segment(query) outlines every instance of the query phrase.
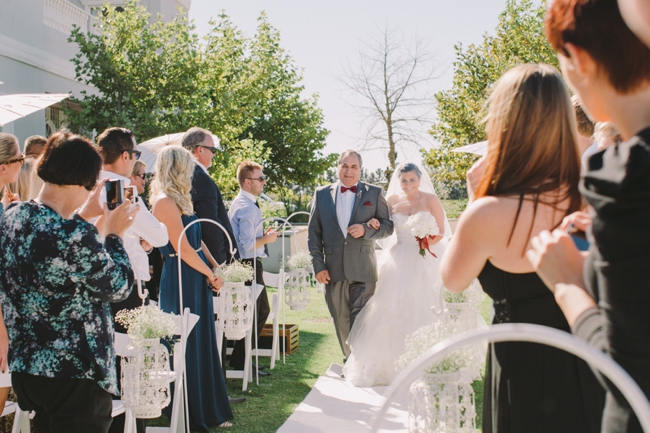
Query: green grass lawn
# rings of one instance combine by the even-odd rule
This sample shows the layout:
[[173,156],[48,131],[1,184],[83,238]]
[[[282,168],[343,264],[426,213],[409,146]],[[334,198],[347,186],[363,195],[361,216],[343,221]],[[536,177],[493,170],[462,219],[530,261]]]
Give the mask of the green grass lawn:
[[467,199],[461,199],[453,200],[441,199],[442,204],[448,218],[458,218],[467,205]]
[[[299,347],[297,352],[286,356],[286,365],[280,359],[269,377],[260,377],[259,386],[252,382],[244,394],[241,390],[241,380],[228,380],[229,395],[236,396],[243,395],[247,398],[246,402],[233,405],[234,416],[234,427],[226,430],[233,433],[262,433],[275,432],[291,414],[299,403],[303,400],[319,376],[323,374],[332,362],[342,363],[342,356],[332,322],[323,295],[319,293],[314,293],[311,302],[305,310],[295,312],[286,307],[286,323],[299,324]],[[260,364],[268,366],[270,358],[260,358]],[[214,433],[225,429],[213,429]]]

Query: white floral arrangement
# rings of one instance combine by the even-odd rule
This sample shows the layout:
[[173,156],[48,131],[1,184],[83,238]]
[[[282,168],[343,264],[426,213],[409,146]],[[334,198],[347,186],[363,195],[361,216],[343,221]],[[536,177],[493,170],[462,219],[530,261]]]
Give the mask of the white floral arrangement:
[[[478,312],[478,305],[471,304],[463,305],[446,304],[444,308],[439,312],[439,316],[434,323],[420,328],[406,338],[404,352],[397,362],[397,368],[405,369],[409,364],[436,344],[460,333],[485,326]],[[465,380],[471,381],[479,377],[484,360],[487,344],[481,343],[458,349],[438,363],[430,367],[428,373],[435,374],[461,372]]]
[[[405,351],[397,362],[397,366],[400,370],[404,369],[413,361],[436,344],[459,332],[452,322],[440,320],[439,322],[426,326],[420,328],[406,338],[405,343]],[[462,351],[456,351],[438,363],[430,367],[428,372],[433,374],[440,373],[447,373],[456,372],[467,365],[467,360],[464,359]]]
[[312,259],[309,253],[304,251],[299,251],[301,252],[297,252],[290,256],[287,263],[289,268],[293,270],[298,269],[303,269],[308,268],[312,266]]
[[225,282],[237,283],[250,281],[253,279],[254,271],[252,266],[236,261],[229,264],[221,266],[216,269],[216,275],[220,278]]
[[115,317],[116,322],[124,326],[127,330],[127,334],[131,337],[135,344],[141,346],[145,344],[146,340],[157,339],[172,339],[177,329],[177,325],[175,315],[170,313],[165,313],[156,306],[150,305],[145,305],[137,308],[120,310]]
[[408,218],[407,223],[410,228],[410,232],[415,238],[418,243],[420,255],[425,256],[427,251],[434,257],[438,257],[430,249],[428,236],[433,236],[440,235],[440,230],[436,221],[432,214],[428,212],[418,212]]
[[437,222],[431,213],[427,212],[418,212],[408,218],[407,224],[410,226],[412,235],[418,238],[423,238],[429,236],[439,235],[440,231]]

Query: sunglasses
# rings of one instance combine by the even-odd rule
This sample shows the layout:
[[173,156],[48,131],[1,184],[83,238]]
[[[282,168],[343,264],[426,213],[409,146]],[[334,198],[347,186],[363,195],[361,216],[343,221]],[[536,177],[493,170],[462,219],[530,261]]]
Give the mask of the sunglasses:
[[140,159],[142,152],[138,150],[124,150],[127,152],[131,155],[134,155],[136,160]]
[[217,148],[215,147],[206,146],[202,145],[198,145],[196,146],[204,148],[210,151],[213,155],[216,154],[217,150]]
[[135,174],[134,177],[138,177],[142,179],[143,180],[147,179],[146,178],[146,173],[141,173],[143,174]]
[[19,162],[21,163],[21,166],[24,165],[25,160],[25,156],[21,154],[17,157],[13,158],[2,163],[0,163],[0,165],[7,165]]
[[246,178],[252,180],[256,180],[260,182],[264,182],[266,179],[267,178],[263,175],[262,175],[257,178]]

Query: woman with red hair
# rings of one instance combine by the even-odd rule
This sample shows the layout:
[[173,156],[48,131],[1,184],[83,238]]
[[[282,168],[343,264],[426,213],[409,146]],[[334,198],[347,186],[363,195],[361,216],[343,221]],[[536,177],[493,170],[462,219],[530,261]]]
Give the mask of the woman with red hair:
[[[558,55],[563,74],[583,102],[583,106],[594,121],[612,122],[626,141],[591,156],[581,182],[581,193],[590,207],[590,218],[574,218],[574,225],[586,229],[591,248],[586,259],[578,252],[569,236],[562,230],[544,231],[532,239],[527,256],[555,297],[574,333],[607,351],[637,382],[650,397],[650,265],[650,49],[626,26],[615,0],[554,0],[549,9],[546,21],[547,35]],[[604,382],[608,390],[602,425],[603,433],[642,432],[641,427],[628,405],[617,391]]]

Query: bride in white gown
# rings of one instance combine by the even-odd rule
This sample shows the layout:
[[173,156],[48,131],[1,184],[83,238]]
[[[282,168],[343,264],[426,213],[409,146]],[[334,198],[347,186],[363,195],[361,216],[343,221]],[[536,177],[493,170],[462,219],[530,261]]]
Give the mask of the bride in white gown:
[[[443,289],[439,271],[440,261],[451,232],[446,216],[428,175],[415,164],[407,163],[398,167],[391,180],[387,193],[387,201],[391,209],[395,229],[393,235],[382,243],[383,249],[378,258],[378,280],[374,294],[355,320],[348,341],[352,352],[343,369],[346,380],[357,386],[389,385],[398,373],[396,362],[404,351],[405,338],[422,326],[432,324],[443,305]],[[438,226],[440,235],[428,238],[429,248],[421,256],[419,244],[412,232],[417,221],[430,219]],[[378,224],[372,219],[369,224]]]

